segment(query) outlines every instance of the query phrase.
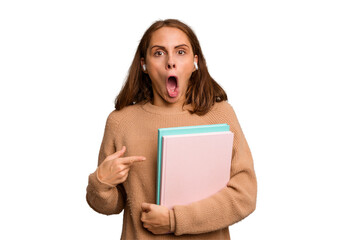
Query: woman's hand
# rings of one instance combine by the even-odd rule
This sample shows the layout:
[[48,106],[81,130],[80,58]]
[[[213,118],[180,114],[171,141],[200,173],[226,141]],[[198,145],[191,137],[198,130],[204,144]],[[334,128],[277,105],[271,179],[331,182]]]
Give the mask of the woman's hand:
[[141,208],[142,208],[141,221],[143,222],[143,226],[148,230],[154,234],[165,234],[170,233],[170,211],[167,207],[163,206],[155,205],[157,204],[142,203]]
[[142,156],[136,156],[121,158],[126,151],[126,147],[124,145],[121,150],[116,152],[111,155],[107,156],[103,162],[102,162],[98,168],[98,176],[99,180],[108,184],[115,186],[122,183],[127,179],[130,168],[134,162],[139,162],[144,161],[146,158]]

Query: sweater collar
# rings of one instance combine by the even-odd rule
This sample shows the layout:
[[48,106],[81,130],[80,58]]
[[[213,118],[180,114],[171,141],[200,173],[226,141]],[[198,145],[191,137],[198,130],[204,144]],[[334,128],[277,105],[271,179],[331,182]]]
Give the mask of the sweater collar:
[[192,109],[191,105],[186,105],[184,106],[182,111],[176,110],[170,110],[166,108],[157,106],[152,104],[151,102],[149,102],[141,104],[141,106],[145,111],[156,114],[163,115],[174,115],[183,114],[187,114],[190,112],[187,110],[191,110]]

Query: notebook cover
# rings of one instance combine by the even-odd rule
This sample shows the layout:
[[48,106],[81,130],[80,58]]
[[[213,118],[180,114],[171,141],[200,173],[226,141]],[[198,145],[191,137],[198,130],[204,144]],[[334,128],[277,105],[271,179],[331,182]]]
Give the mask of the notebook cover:
[[230,178],[230,172],[233,143],[233,133],[228,131],[226,132],[219,132],[195,134],[164,136],[163,141],[162,177],[160,195],[160,204],[172,209],[176,205],[185,205],[208,197],[214,194],[226,186]]
[[202,133],[213,132],[218,132],[229,131],[230,128],[228,124],[213,124],[209,125],[205,125],[187,126],[181,127],[163,128],[159,128],[158,131],[158,141],[157,164],[157,175],[156,198],[156,202],[159,206],[160,202],[160,192],[161,178],[161,174],[162,148],[162,144],[163,136],[173,135],[190,134]]

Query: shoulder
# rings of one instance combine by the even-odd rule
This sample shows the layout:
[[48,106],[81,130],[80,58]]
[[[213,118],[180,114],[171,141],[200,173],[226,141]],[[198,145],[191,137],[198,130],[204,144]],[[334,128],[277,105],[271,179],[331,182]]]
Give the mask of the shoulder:
[[226,101],[222,101],[220,102],[216,102],[212,108],[209,113],[215,115],[221,116],[225,118],[231,118],[236,117],[235,111],[234,110],[230,103],[229,103]]
[[240,124],[239,123],[235,112],[231,104],[226,101],[221,101],[223,102],[216,102],[212,108],[206,115],[206,116],[209,120],[210,123],[215,124],[226,123],[230,125],[230,127],[233,131],[236,129],[240,128]]
[[233,107],[231,105],[228,101],[222,101],[220,102],[216,102],[213,107],[213,110],[220,111],[233,111]]
[[114,127],[120,124],[121,123],[127,122],[127,121],[132,119],[136,114],[136,113],[140,108],[139,104],[135,104],[135,105],[126,106],[120,110],[114,110],[108,115],[106,123],[107,126],[111,126]]

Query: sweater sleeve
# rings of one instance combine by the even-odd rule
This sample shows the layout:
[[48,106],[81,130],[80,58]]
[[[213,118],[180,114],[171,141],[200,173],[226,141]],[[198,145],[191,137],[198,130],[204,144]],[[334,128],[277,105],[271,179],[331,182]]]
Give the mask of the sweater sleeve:
[[[116,214],[120,213],[123,209],[125,205],[126,194],[123,185],[121,184],[114,186],[101,181],[98,177],[98,168],[94,173],[90,174],[89,177],[87,189],[86,199],[90,207],[96,211],[100,213],[108,215],[112,214]],[[110,113],[106,123],[105,130],[102,142],[100,149],[98,160],[98,166],[104,161],[106,157],[116,151],[115,142],[115,129],[118,123],[112,118]]]
[[234,141],[232,157],[230,179],[226,187],[208,198],[187,205],[175,206],[172,213],[175,219],[173,221],[175,225],[172,229],[176,235],[189,234],[198,234],[218,230],[229,226],[245,218],[255,210],[257,190],[257,185],[252,156],[249,148],[234,111],[228,103],[224,102],[221,108],[215,114],[223,117],[226,122],[230,125],[230,129],[234,134]]

